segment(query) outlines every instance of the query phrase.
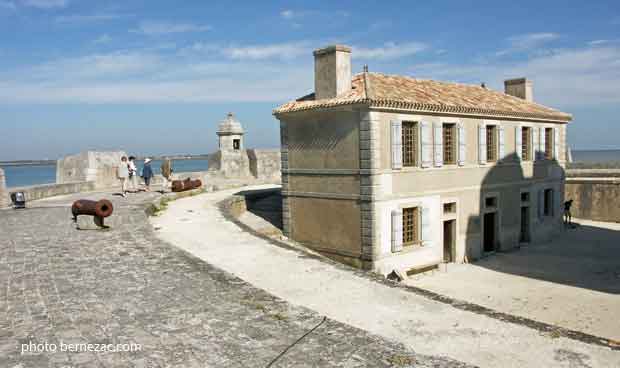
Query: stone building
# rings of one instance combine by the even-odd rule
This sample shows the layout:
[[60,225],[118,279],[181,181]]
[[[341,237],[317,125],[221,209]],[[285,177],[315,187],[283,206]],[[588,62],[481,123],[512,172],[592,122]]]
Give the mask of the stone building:
[[273,111],[281,126],[283,215],[285,235],[341,261],[385,274],[397,270],[405,272],[432,267],[441,262],[461,262],[476,259],[494,252],[549,238],[560,228],[564,183],[566,124],[572,119],[571,115],[534,103],[532,82],[524,78],[505,81],[505,93],[478,86],[417,79],[401,76],[364,72],[351,77],[351,49],[345,46],[333,46],[314,51],[315,73],[315,92],[283,105]]

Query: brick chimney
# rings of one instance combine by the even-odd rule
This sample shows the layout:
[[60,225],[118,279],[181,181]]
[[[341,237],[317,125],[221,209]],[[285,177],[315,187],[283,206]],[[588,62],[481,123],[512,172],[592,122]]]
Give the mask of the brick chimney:
[[514,79],[504,80],[505,91],[505,95],[506,94],[520,98],[527,100],[525,101],[533,102],[533,85],[532,81],[525,78],[518,78]]
[[351,48],[343,45],[334,45],[313,51],[315,66],[315,99],[324,99],[333,98],[351,90]]

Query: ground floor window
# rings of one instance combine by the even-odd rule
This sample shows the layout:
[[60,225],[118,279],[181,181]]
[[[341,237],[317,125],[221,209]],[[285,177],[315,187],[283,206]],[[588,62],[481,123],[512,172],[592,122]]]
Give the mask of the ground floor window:
[[408,208],[403,208],[403,246],[408,246],[413,245],[419,243],[419,209],[416,207],[412,207]]
[[551,216],[553,215],[552,211],[553,205],[553,189],[545,189],[544,194],[544,210],[543,212],[545,216]]

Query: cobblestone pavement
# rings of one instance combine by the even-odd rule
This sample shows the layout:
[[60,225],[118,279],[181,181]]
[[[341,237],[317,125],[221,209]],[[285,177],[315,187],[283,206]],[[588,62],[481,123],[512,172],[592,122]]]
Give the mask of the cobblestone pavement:
[[[291,305],[156,238],[144,212],[143,204],[159,194],[147,193],[130,196],[128,200],[101,194],[91,194],[81,197],[96,199],[107,197],[113,201],[115,208],[111,230],[77,230],[71,221],[69,207],[76,195],[33,203],[33,208],[18,211],[0,210],[0,367],[19,368],[72,367],[264,367],[296,340],[322,321],[323,316],[304,308]],[[273,365],[279,367],[383,367],[387,366],[446,367],[462,367],[466,365],[445,358],[418,355],[401,345],[333,320],[328,320],[289,351]],[[96,344],[140,344],[140,350],[131,352],[62,352],[63,344]],[[23,344],[56,344],[56,352],[22,353]]]

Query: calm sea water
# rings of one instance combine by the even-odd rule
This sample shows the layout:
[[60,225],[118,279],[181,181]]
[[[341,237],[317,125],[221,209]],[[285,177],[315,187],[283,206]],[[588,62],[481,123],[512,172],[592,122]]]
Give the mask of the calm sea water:
[[[2,167],[5,172],[7,188],[16,187],[45,184],[55,183],[56,179],[56,165],[51,165],[35,166],[26,165],[22,166],[8,166]],[[185,172],[206,171],[208,168],[208,160],[173,160],[173,170],[178,173]],[[160,174],[161,161],[155,159],[151,164],[155,174]],[[139,169],[143,166],[143,161],[137,161],[137,165]]]
[[[56,169],[55,165],[49,165],[45,166],[10,166],[4,167],[7,183],[7,187],[14,187],[54,183],[56,179]],[[572,154],[574,162],[595,163],[620,162],[620,150],[574,150]],[[173,163],[173,168],[176,173],[182,172],[205,171],[208,169],[208,160],[175,160]],[[152,162],[152,167],[157,175],[160,171],[161,161],[156,160]],[[141,168],[143,164],[140,160],[137,167]]]

